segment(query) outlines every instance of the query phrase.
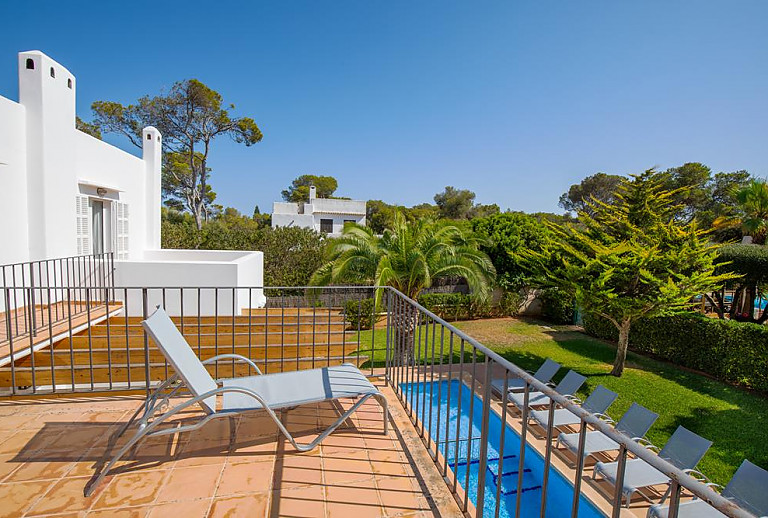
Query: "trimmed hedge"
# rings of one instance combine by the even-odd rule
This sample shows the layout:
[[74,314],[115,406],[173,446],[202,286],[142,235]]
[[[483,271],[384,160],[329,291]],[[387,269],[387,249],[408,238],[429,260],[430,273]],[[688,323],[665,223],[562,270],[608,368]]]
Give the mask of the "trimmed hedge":
[[359,300],[349,300],[344,303],[344,312],[346,320],[351,330],[364,330],[371,329],[374,323],[375,311],[375,303],[373,298],[367,298]]
[[546,288],[539,294],[539,298],[542,304],[542,318],[556,324],[573,324],[575,317],[575,298],[570,294],[557,288]]
[[[678,365],[705,372],[721,380],[768,392],[768,327],[756,324],[708,318],[695,312],[672,316],[638,320],[631,328],[629,339],[631,348],[637,351],[649,353]],[[612,324],[603,318],[590,315],[584,315],[584,328],[587,333],[598,338],[616,341],[618,332]]]
[[445,320],[469,320],[477,318],[483,318],[516,315],[520,304],[521,296],[515,292],[505,292],[497,303],[484,302],[474,299],[467,294],[459,293],[431,293],[423,294],[418,297],[418,303]]

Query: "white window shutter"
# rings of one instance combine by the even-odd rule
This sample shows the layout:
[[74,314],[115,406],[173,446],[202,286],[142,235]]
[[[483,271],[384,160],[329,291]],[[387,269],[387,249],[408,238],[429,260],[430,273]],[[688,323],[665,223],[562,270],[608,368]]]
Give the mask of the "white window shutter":
[[89,200],[87,196],[80,195],[76,195],[76,229],[77,251],[77,255],[91,255],[91,242],[90,213]]
[[115,234],[116,238],[116,258],[119,260],[126,260],[129,256],[129,207],[127,203],[121,202],[115,202],[115,226],[116,230]]

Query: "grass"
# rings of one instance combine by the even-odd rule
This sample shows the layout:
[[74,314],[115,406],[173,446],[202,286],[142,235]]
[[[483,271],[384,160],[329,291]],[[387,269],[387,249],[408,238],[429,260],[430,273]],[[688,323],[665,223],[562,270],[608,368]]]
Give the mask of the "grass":
[[[456,323],[457,327],[520,367],[533,371],[545,358],[552,358],[564,367],[554,379],[558,380],[571,368],[589,377],[580,393],[584,397],[600,383],[620,395],[607,414],[616,420],[627,410],[632,402],[637,402],[659,414],[659,418],[649,432],[647,438],[661,447],[679,425],[713,441],[713,445],[698,466],[712,481],[725,485],[745,457],[768,470],[768,398],[659,361],[629,352],[624,374],[619,379],[609,375],[615,353],[613,346],[566,328],[521,319],[489,319]],[[370,331],[361,332],[361,351],[370,357],[372,338],[374,347],[373,360],[375,365],[383,365],[386,343],[386,331],[377,329],[372,337]],[[426,334],[422,328],[422,344]],[[429,345],[432,340],[430,328]],[[439,327],[437,341],[439,347]]]

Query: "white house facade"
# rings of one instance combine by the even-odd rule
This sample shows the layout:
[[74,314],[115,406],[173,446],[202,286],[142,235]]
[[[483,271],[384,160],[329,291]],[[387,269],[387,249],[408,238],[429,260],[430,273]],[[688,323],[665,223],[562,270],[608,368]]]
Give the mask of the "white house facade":
[[366,202],[359,200],[316,198],[316,187],[310,187],[309,202],[303,203],[273,202],[272,228],[293,226],[312,229],[333,236],[339,236],[346,223],[356,223],[362,225],[366,225]]
[[[114,283],[119,286],[263,286],[263,256],[261,252],[189,251],[161,250],[161,178],[162,136],[153,126],[143,129],[141,158],[75,129],[76,79],[66,68],[38,50],[18,54],[19,102],[0,97],[0,184],[3,194],[0,213],[3,223],[0,265],[65,257],[110,253],[114,259]],[[262,293],[252,305],[264,305]]]

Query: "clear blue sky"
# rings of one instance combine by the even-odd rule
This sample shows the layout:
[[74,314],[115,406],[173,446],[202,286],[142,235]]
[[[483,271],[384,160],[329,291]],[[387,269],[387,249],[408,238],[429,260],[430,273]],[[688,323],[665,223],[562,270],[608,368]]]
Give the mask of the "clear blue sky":
[[0,95],[17,99],[16,52],[40,49],[70,69],[78,79],[78,114],[88,120],[92,100],[133,101],[141,95],[157,93],[179,79],[197,78],[221,92],[240,114],[254,117],[264,133],[264,142],[249,148],[220,140],[212,150],[213,184],[219,202],[250,213],[256,203],[266,212],[291,180],[303,173],[330,174],[339,178],[339,195],[411,205],[429,200],[446,185],[474,190],[478,201],[524,211],[558,211],[557,198],[571,184],[594,172],[627,173],[701,160],[716,172],[745,169],[760,176],[768,176],[768,2],[763,0],[682,1],[498,2],[301,1],[243,2],[33,2],[0,0]]

